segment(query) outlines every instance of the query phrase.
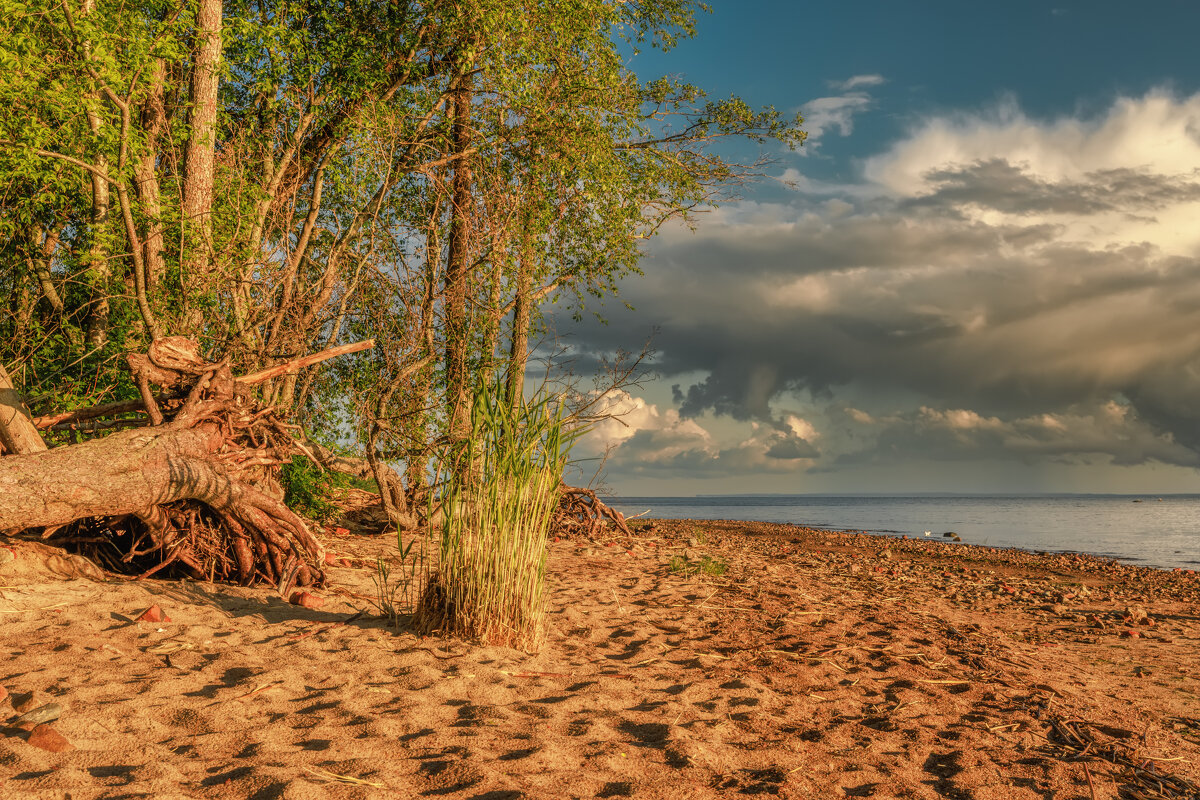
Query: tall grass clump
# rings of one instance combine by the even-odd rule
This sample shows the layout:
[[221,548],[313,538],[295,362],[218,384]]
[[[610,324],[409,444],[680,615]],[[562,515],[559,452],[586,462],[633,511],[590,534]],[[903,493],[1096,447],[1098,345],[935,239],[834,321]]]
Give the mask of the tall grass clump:
[[478,639],[486,643],[533,651],[539,648],[543,633],[547,531],[558,502],[560,484],[572,436],[565,424],[560,400],[545,395],[508,404],[500,383],[477,390],[473,399],[470,436],[439,459],[439,479],[442,484],[439,538],[416,616],[422,630]]

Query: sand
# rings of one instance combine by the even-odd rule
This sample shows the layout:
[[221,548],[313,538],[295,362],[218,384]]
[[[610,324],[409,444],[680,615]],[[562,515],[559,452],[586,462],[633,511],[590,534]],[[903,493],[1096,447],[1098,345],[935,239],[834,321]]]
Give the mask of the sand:
[[[926,540],[898,540],[766,524],[661,522],[641,526],[632,538],[550,544],[548,641],[537,655],[418,635],[389,625],[375,611],[374,558],[396,559],[395,540],[385,536],[325,536],[326,547],[351,566],[336,566],[317,610],[287,604],[270,590],[110,577],[41,544],[0,538],[0,682],[9,696],[0,702],[0,797],[9,798],[511,798],[909,797],[914,798],[1172,798],[1200,796],[1200,579],[1187,573],[1131,568],[1087,557],[1045,556]],[[14,725],[19,712],[54,703],[59,717],[33,733]],[[156,604],[171,621],[135,621]],[[722,575],[691,571],[705,562]]]

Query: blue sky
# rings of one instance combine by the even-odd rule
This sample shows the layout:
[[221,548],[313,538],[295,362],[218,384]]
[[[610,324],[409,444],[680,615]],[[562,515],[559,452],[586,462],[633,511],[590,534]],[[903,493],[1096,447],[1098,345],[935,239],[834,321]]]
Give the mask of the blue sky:
[[694,231],[670,229],[646,245],[645,276],[628,281],[621,293],[636,309],[608,308],[608,326],[585,322],[570,333],[581,353],[636,346],[655,328],[658,379],[609,401],[622,418],[605,423],[585,442],[584,452],[607,452],[607,482],[620,493],[958,491],[1200,491],[1200,260],[1200,62],[1193,56],[1200,6],[1192,3],[856,3],[717,2],[699,21],[697,37],[668,53],[645,52],[632,62],[642,77],[674,73],[710,91],[805,114],[810,140],[799,153],[773,152],[779,159],[743,199],[702,216]]

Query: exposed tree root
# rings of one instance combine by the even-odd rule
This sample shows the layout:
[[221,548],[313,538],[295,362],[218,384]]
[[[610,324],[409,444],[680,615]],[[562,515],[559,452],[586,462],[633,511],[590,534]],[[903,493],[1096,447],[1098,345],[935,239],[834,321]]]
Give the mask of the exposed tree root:
[[551,535],[580,535],[588,537],[595,537],[610,526],[627,535],[633,535],[625,521],[624,515],[609,507],[600,500],[594,491],[584,488],[561,485],[559,506],[551,523],[550,529]]
[[[302,519],[285,506],[276,476],[279,466],[299,451],[289,426],[253,399],[248,383],[233,378],[227,363],[204,363],[190,341],[176,338],[156,341],[148,354],[129,357],[150,424],[75,445],[0,458],[0,532],[27,531],[80,549],[110,569],[139,577],[182,573],[198,579],[271,584],[285,594],[293,587],[323,584],[323,550]],[[149,389],[152,383],[166,391],[155,396]]]

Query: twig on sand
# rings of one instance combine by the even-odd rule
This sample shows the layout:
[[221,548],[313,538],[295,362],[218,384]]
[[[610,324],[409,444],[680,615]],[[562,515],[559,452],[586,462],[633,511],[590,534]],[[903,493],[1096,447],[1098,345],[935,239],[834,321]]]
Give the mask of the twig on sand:
[[616,602],[617,606],[621,613],[626,613],[626,609],[624,607],[621,603],[614,589],[610,589],[614,600]]
[[567,673],[535,671],[509,672],[501,669],[501,673],[516,678],[552,677],[565,678],[574,677]]
[[238,701],[244,701],[283,683],[283,680],[277,680],[262,684],[249,692],[240,696],[231,699]]
[[1088,765],[1084,762],[1083,767],[1089,790],[1091,800],[1097,800],[1095,789]]
[[385,784],[383,783],[369,781],[348,775],[339,774],[317,767],[304,767],[306,771],[328,782],[337,782],[358,785],[368,786],[376,788],[385,788]]

